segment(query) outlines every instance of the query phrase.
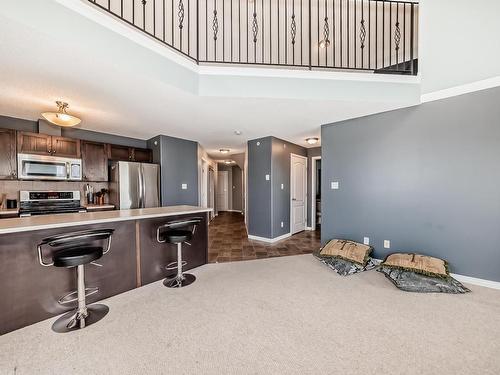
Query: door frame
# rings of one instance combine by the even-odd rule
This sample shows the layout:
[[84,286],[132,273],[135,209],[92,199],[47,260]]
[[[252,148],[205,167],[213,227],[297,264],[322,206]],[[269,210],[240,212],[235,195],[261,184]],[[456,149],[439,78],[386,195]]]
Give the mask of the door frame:
[[209,165],[208,161],[204,158],[202,156],[201,161],[201,179],[200,202],[200,206],[204,207],[208,207],[208,200],[209,202],[208,195],[209,191],[208,184],[208,179]]
[[316,230],[316,204],[315,200],[316,182],[316,161],[321,160],[321,156],[315,156],[311,158],[312,162],[311,163],[311,195],[310,193],[311,199],[311,230]]
[[307,182],[308,160],[307,156],[297,155],[299,154],[290,153],[290,176],[289,174],[290,179],[289,190],[289,208],[290,216],[289,231],[290,235],[294,235],[292,221],[293,217],[292,212],[293,208],[292,193],[292,176],[293,166],[292,161],[293,157],[297,157],[305,160],[305,179],[304,183],[305,187],[304,191],[305,193],[304,205],[305,215],[305,221],[304,230],[308,229],[307,228],[307,215],[308,205],[307,203],[308,199]]

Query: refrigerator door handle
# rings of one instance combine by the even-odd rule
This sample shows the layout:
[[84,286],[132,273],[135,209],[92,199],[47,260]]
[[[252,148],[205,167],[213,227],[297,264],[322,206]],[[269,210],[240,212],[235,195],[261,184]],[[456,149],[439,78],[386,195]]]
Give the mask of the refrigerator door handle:
[[139,168],[139,208],[144,208],[144,192],[145,188],[144,183],[144,178],[142,165],[140,165]]

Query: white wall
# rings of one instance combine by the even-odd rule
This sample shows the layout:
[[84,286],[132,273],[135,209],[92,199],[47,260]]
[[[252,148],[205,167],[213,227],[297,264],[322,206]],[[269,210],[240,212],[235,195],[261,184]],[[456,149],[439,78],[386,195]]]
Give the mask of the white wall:
[[500,0],[420,0],[420,30],[419,67],[422,79],[422,93],[428,93],[496,76],[500,75],[500,25],[499,21],[500,11]]

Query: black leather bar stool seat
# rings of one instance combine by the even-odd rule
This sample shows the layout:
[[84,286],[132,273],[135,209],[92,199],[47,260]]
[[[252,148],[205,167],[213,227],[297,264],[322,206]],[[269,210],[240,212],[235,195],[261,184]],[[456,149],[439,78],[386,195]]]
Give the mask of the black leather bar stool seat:
[[[86,298],[99,292],[99,287],[89,288],[85,286],[85,265],[93,264],[99,266],[95,261],[99,259],[110,250],[111,243],[111,239],[114,229],[97,229],[61,234],[46,238],[37,246],[39,262],[42,266],[49,267],[51,266],[65,268],[76,268],[77,284],[77,290],[69,293],[59,299],[59,303],[63,305],[72,303],[77,301],[78,306],[75,310],[68,312],[60,317],[53,323],[52,328],[55,332],[61,333],[83,328],[99,321],[109,312],[109,308],[105,305],[101,304],[96,304],[86,305]],[[51,257],[51,263],[45,262],[42,247],[52,248],[51,253],[46,255],[47,258]],[[105,245],[103,241],[107,241],[105,246],[98,245]]]
[[[176,269],[177,273],[175,277],[165,279],[163,283],[166,286],[172,288],[180,288],[191,284],[197,279],[194,275],[183,272],[183,267],[187,265],[187,262],[182,260],[182,244],[192,245],[189,242],[193,237],[196,230],[196,226],[201,223],[202,219],[200,218],[195,218],[189,219],[175,221],[162,225],[157,228],[157,242],[162,243],[177,244],[177,261],[169,263],[166,267],[167,270],[172,270]],[[191,230],[185,229],[187,228],[191,228]]]
[[193,236],[191,231],[185,230],[181,230],[178,229],[174,230],[169,230],[162,232],[160,232],[160,240],[164,242],[175,244],[184,242],[189,241],[191,240]]
[[102,247],[77,246],[75,247],[70,247],[59,250],[55,252],[52,257],[53,261],[55,267],[75,267],[81,265],[88,264],[102,257],[104,250]]

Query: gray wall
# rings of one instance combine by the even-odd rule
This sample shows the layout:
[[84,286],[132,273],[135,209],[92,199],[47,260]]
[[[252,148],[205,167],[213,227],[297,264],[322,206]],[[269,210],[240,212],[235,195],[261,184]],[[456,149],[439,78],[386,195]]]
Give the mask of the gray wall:
[[242,169],[238,166],[233,166],[232,169],[232,210],[243,211],[243,186],[242,181],[243,176]]
[[[147,148],[147,141],[139,139],[104,133],[86,130],[72,127],[74,128],[60,128],[62,136],[66,137],[98,142],[107,143],[142,148]],[[0,127],[3,128],[14,129],[19,131],[38,132],[38,121],[34,121],[4,116],[0,116]]]
[[[153,162],[161,164],[161,193],[162,197],[161,201],[163,206],[184,204],[189,205],[198,205],[198,143],[196,142],[167,136],[161,135],[147,141],[148,146],[153,150]],[[186,190],[181,189],[182,184],[187,184]]]
[[[307,149],[292,143],[273,137],[272,138],[272,172],[271,176],[272,188],[272,238],[278,237],[290,232],[290,187],[291,153],[303,156],[307,156]],[[280,188],[283,183],[283,189]],[[283,227],[280,226],[283,221]]]
[[[428,103],[418,106],[322,126],[322,212],[323,216],[322,242],[335,237],[361,241],[367,235],[375,249],[374,257],[381,258],[395,251],[415,251],[449,260],[451,272],[500,282],[500,87],[488,90]],[[340,181],[340,190],[330,190],[330,181]],[[383,239],[391,240],[391,249],[383,249]]]
[[[266,137],[264,138],[248,141],[248,180],[247,184],[248,188],[248,196],[247,219],[248,233],[251,235],[270,238],[272,234],[271,225],[271,180],[267,181],[265,178],[266,174],[271,175],[271,155],[272,137]],[[256,145],[259,141],[260,145]]]
[[307,184],[308,200],[307,221],[307,225],[309,228],[312,224],[311,214],[312,210],[312,205],[315,204],[315,192],[312,192],[312,169],[315,167],[312,162],[312,157],[321,156],[321,147],[315,147],[313,148],[308,148],[307,151],[308,162],[307,177]]
[[[274,137],[268,137],[248,141],[248,218],[247,218],[249,234],[267,238],[275,238],[290,232],[290,154],[294,153],[299,155],[306,156],[307,152],[305,148]],[[265,180],[265,174],[270,174],[270,181]],[[256,146],[259,141],[261,146]],[[281,222],[284,224],[282,229]],[[283,183],[283,189],[280,188]]]

